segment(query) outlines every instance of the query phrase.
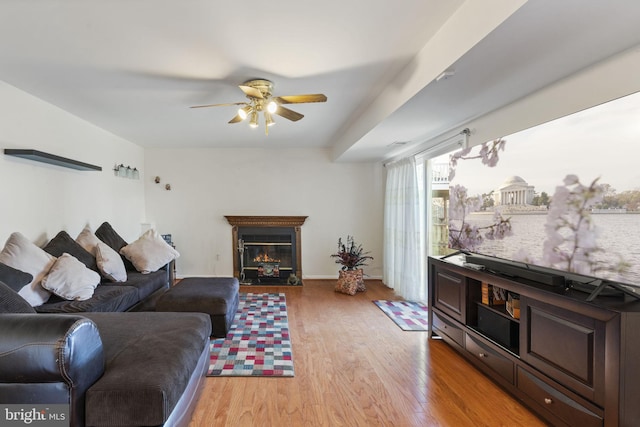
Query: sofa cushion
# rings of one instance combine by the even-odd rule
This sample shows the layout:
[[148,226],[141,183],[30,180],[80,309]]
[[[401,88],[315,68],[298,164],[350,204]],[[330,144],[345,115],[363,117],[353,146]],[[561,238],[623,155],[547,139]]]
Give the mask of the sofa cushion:
[[127,277],[126,270],[123,259],[112,247],[105,243],[96,236],[87,224],[76,238],[76,242],[95,257],[98,271],[107,280],[111,282],[121,282],[126,281]]
[[95,234],[99,239],[114,249],[114,250],[119,251],[122,247],[127,245],[127,243],[113,228],[108,222],[105,222],[96,229]]
[[98,267],[102,275],[108,280],[112,282],[123,282],[127,280],[127,272],[122,257],[108,245],[99,241],[95,248],[95,250]]
[[198,312],[210,314],[212,325],[212,336],[219,337],[225,337],[229,330],[234,319],[239,303],[239,280],[234,277],[189,277],[183,279],[177,284],[161,295],[156,302],[155,307],[156,312]]
[[179,253],[166,242],[155,229],[150,229],[141,236],[135,241],[121,248],[119,252],[132,262],[138,272],[147,273],[156,271],[179,256]]
[[89,299],[93,294],[96,287],[100,282],[100,275],[95,271],[90,269],[80,261],[71,255],[65,252],[59,256],[47,275],[43,279],[41,283],[44,288],[67,300],[74,300],[83,301]]
[[79,244],[65,231],[61,231],[43,247],[43,250],[55,257],[60,257],[64,252],[69,254],[81,262],[88,268],[97,272],[98,270],[94,255],[86,250]]
[[101,241],[94,233],[89,225],[86,225],[76,238],[76,242],[81,246],[88,252],[95,256],[95,248],[97,244]]
[[37,306],[42,304],[48,300],[51,294],[48,290],[44,289],[41,285],[42,278],[46,275],[53,264],[56,258],[46,252],[31,242],[19,232],[13,232],[6,242],[4,247],[0,253],[0,262],[21,271],[29,273],[33,276],[33,280],[18,291],[19,294],[28,301],[31,306]]
[[0,281],[4,283],[15,291],[17,292],[25,286],[29,284],[33,280],[33,276],[31,274],[18,270],[3,263],[0,263]]
[[35,313],[34,308],[12,288],[0,280],[0,313]]
[[113,313],[89,313],[85,315],[98,326],[103,343],[106,365],[104,375],[86,392],[86,425],[161,425],[165,422],[183,393],[202,353],[208,348],[211,328],[209,316],[199,313],[170,313],[137,312],[118,315]]
[[[101,226],[96,229],[95,234],[101,241],[105,243],[117,252],[120,253],[121,248],[127,245],[127,243],[113,228],[108,222],[104,222]],[[127,260],[123,257],[124,264],[127,271],[135,270],[135,267]]]
[[128,272],[127,282],[117,283],[108,283],[106,282],[101,285],[102,287],[113,286],[125,286],[135,288],[137,293],[138,299],[141,301],[145,299],[155,292],[161,289],[169,289],[167,272],[164,270],[160,270],[149,274],[145,274],[138,272]]
[[121,312],[126,311],[139,302],[138,293],[136,288],[128,286],[104,286],[100,285],[95,289],[92,297],[87,300],[81,301],[71,301],[63,299],[56,295],[52,295],[48,302],[35,308],[38,313],[68,313],[91,312]]

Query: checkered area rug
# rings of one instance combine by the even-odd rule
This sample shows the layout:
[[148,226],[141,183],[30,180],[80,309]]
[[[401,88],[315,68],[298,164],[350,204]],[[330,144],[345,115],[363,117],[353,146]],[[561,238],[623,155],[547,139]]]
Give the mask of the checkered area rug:
[[373,300],[373,302],[392,320],[403,330],[408,331],[426,331],[428,324],[428,313],[427,306],[421,303],[408,301]]
[[238,309],[231,327],[226,338],[212,339],[210,345],[210,363],[207,376],[294,376],[291,344],[289,336],[288,321],[285,294],[263,293],[264,294],[241,293]]

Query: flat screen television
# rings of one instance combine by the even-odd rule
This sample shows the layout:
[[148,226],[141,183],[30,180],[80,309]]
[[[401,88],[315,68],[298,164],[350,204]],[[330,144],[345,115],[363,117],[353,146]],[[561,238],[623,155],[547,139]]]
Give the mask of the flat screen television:
[[640,92],[468,149],[449,154],[450,178],[448,215],[449,247],[517,268],[559,273],[572,279],[581,277],[582,284],[596,286],[606,283],[620,284],[634,292],[640,284]]

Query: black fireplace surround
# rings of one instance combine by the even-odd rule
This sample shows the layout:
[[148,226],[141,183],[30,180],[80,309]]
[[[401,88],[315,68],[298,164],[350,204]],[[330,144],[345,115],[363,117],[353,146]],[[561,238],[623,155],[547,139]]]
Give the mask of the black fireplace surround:
[[256,284],[275,284],[286,283],[291,274],[297,275],[296,266],[296,245],[295,232],[292,227],[238,227],[238,256],[243,258],[240,261],[241,265],[240,278],[241,282]]
[[289,284],[290,276],[294,276],[298,279],[302,279],[300,229],[307,217],[277,216],[225,216],[232,227],[232,234],[234,269],[234,276],[238,278],[241,284],[250,285],[284,285]]

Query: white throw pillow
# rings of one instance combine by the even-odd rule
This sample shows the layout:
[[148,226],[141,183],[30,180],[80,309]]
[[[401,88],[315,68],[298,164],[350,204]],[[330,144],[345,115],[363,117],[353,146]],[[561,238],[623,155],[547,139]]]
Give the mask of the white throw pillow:
[[96,237],[94,233],[88,224],[79,234],[76,239],[76,242],[81,246],[88,252],[95,256],[96,256],[96,245],[101,242],[97,236]]
[[52,256],[31,242],[19,232],[13,232],[6,242],[4,247],[0,254],[0,262],[14,268],[33,275],[33,280],[18,292],[33,307],[41,305],[49,299],[51,293],[40,285],[44,276],[48,273],[56,258]]
[[156,230],[150,229],[135,241],[123,247],[120,251],[134,266],[139,272],[148,273],[156,271],[179,256],[179,253],[167,243]]
[[95,247],[95,255],[98,268],[105,278],[113,282],[123,282],[127,280],[127,275],[125,266],[121,257],[116,251],[100,240]]
[[63,253],[55,262],[46,276],[42,279],[42,287],[67,300],[75,300],[82,301],[91,298],[100,281],[100,275],[96,272],[88,268],[80,261],[68,253]]

